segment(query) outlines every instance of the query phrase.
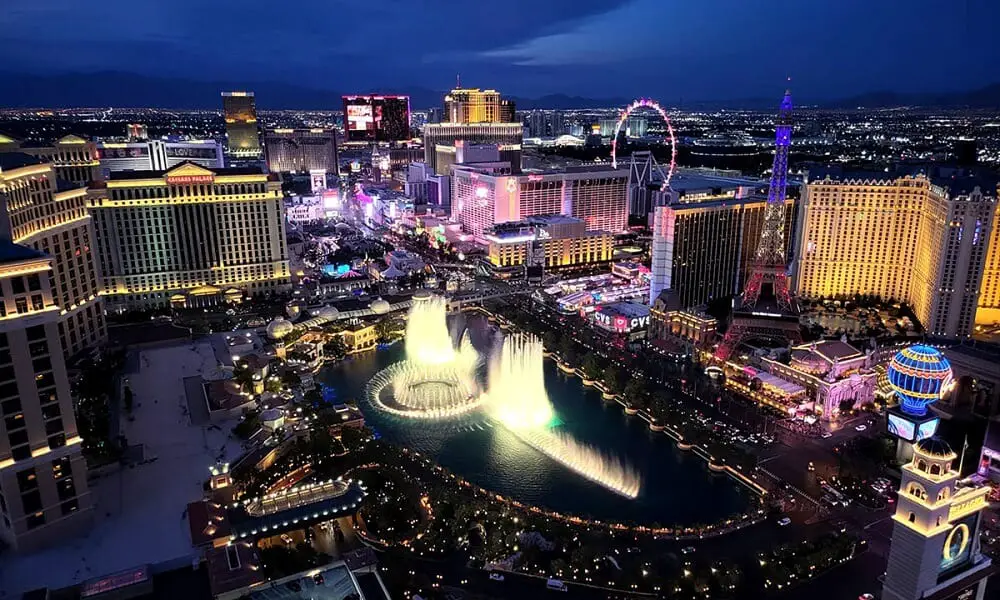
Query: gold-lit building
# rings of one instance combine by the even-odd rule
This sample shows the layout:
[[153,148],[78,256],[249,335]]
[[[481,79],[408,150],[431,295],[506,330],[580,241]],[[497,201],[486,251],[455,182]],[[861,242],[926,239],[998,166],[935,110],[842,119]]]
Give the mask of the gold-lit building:
[[88,490],[87,467],[82,454],[59,333],[60,309],[52,295],[51,258],[34,249],[2,240],[0,244],[0,409],[3,419],[0,423],[0,541],[18,551],[31,551],[79,533],[92,521],[92,499]]
[[855,174],[826,171],[808,179],[803,195],[795,273],[796,294],[805,297],[851,297],[859,293],[908,303],[930,336],[962,338],[971,336],[997,207],[996,188],[981,187],[979,182],[950,179],[939,184],[923,175]]
[[148,171],[114,174],[102,188],[91,189],[90,209],[94,219],[102,278],[101,292],[110,310],[140,309],[169,304],[187,307],[238,301],[242,297],[286,290],[290,282],[288,254],[283,226],[284,210],[280,184],[275,177],[250,169],[207,169],[187,162],[165,172]]
[[97,144],[75,135],[68,135],[59,139],[51,146],[25,146],[21,141],[0,134],[0,153],[9,152],[21,152],[38,158],[43,162],[52,163],[57,177],[62,180],[78,186],[85,186],[102,178]]
[[530,266],[541,266],[547,269],[591,265],[610,262],[613,257],[614,235],[608,232],[588,231],[584,220],[560,215],[539,215],[520,222],[498,224],[482,236],[488,243],[487,258],[493,267],[502,268],[519,267],[526,264]]
[[226,128],[227,144],[227,150],[233,157],[248,158],[256,158],[261,156],[261,149],[257,119],[254,93],[242,91],[222,92],[223,104],[223,116]]
[[655,299],[650,308],[650,340],[662,346],[681,346],[687,350],[704,349],[709,348],[716,339],[717,320],[706,313],[693,309],[683,310],[672,291],[666,290]]
[[0,238],[30,247],[45,253],[53,259],[53,297],[61,312],[58,327],[62,346],[68,358],[102,343],[106,338],[104,311],[98,285],[99,276],[94,249],[94,230],[87,207],[87,189],[70,184],[58,178],[59,168],[41,158],[18,152],[0,153]]
[[984,266],[975,322],[984,326],[992,326],[1000,323],[1000,202],[998,202],[994,212],[992,229],[990,233],[986,260]]
[[445,118],[447,122],[468,124],[473,123],[491,123],[502,122],[501,115],[507,113],[512,113],[512,104],[503,110],[500,92],[491,89],[483,90],[476,88],[457,88],[450,91],[445,97]]

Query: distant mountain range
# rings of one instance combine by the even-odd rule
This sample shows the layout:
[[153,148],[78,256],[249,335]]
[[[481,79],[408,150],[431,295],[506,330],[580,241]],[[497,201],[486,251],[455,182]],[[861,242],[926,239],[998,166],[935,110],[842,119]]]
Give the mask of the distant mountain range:
[[[185,79],[154,77],[114,71],[104,71],[86,74],[36,75],[0,71],[0,80],[4,81],[0,107],[15,108],[47,107],[52,108],[95,107],[152,107],[182,109],[217,108],[221,107],[220,92],[226,90],[252,90],[256,93],[258,106],[263,109],[298,109],[335,110],[341,108],[341,93],[363,93],[357,90],[337,91],[276,82],[197,81]],[[906,94],[886,91],[869,93],[849,98],[811,104],[826,108],[881,108],[905,106],[956,108],[1000,108],[1000,82],[967,92],[942,94]],[[615,107],[630,103],[630,98],[591,98],[554,94],[536,98],[514,98],[518,109],[544,108],[557,109]],[[664,104],[689,109],[762,109],[773,108],[776,98],[758,98],[721,101],[691,101],[682,99],[663,98]],[[409,95],[414,110],[441,105],[445,91],[414,87],[402,89],[379,89],[380,93]]]

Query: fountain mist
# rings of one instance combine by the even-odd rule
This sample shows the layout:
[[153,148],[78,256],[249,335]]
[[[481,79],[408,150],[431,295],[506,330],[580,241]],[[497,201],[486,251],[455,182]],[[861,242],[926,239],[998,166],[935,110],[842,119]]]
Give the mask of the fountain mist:
[[506,338],[499,352],[495,353],[490,365],[489,396],[488,404],[491,414],[518,438],[576,473],[625,497],[636,498],[641,484],[639,474],[623,461],[605,455],[595,448],[577,442],[570,436],[553,432],[547,427],[555,414],[544,387],[542,342],[535,336],[517,334]]
[[366,397],[378,408],[401,417],[429,420],[440,420],[459,416],[477,409],[482,402],[475,376],[478,358],[467,332],[462,338],[457,351],[453,346],[447,323],[447,302],[439,296],[419,292],[413,296],[406,329],[406,359],[383,369],[370,380],[366,388]]

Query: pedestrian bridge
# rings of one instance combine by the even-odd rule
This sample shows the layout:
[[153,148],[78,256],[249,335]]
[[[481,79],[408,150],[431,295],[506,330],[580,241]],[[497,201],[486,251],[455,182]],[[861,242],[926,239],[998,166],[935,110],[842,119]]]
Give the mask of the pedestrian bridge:
[[227,514],[231,529],[231,539],[266,537],[304,528],[316,523],[354,514],[360,507],[366,495],[365,488],[357,481],[331,480],[297,486],[234,504],[227,508]]

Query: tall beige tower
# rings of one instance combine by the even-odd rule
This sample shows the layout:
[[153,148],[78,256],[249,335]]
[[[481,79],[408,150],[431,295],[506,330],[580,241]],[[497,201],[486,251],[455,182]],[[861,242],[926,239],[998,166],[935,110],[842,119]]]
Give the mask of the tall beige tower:
[[991,560],[980,553],[979,538],[981,512],[987,505],[986,497],[990,488],[959,480],[960,474],[951,467],[956,455],[944,440],[934,437],[916,442],[912,461],[902,467],[902,475],[882,596],[883,600],[916,600],[929,597],[958,598],[965,600],[979,600],[983,598]]
[[0,541],[20,551],[39,548],[81,531],[92,519],[92,502],[87,483],[87,467],[81,452],[81,438],[78,434],[58,327],[60,310],[52,295],[52,258],[34,249],[6,241],[0,241],[0,409],[3,419],[0,423]]

